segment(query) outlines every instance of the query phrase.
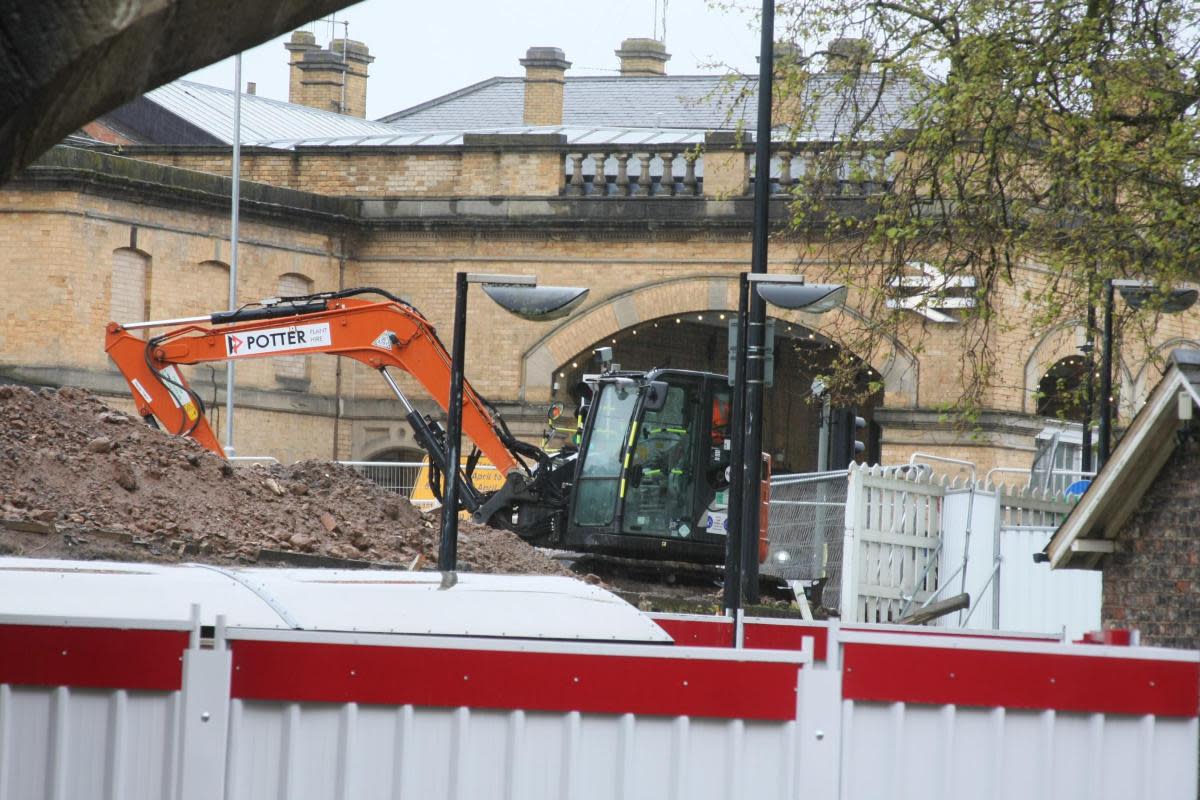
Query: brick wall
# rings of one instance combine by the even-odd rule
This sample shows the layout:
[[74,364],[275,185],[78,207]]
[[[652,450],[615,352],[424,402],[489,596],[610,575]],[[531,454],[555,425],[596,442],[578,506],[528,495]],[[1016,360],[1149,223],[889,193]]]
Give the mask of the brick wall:
[[1200,649],[1200,482],[1196,479],[1200,466],[1200,443],[1190,440],[1177,448],[1144,496],[1135,513],[1116,538],[1116,551],[1103,566],[1103,594],[1102,621],[1105,626],[1139,629],[1143,644],[1177,648]]
[[[500,195],[545,197],[559,194],[565,171],[562,154],[554,150],[506,151],[495,149],[468,150],[450,149],[413,153],[374,149],[363,151],[305,153],[243,151],[242,180],[331,196],[362,197],[462,196],[473,197]],[[226,176],[231,172],[230,155],[205,149],[197,151],[151,152],[135,154],[140,160]]]
[[[543,284],[582,285],[592,290],[586,304],[569,319],[545,325],[512,318],[473,289],[467,342],[468,374],[483,394],[499,403],[526,404],[532,419],[551,396],[551,377],[573,358],[643,322],[670,313],[729,312],[736,302],[736,274],[749,264],[748,231],[686,230],[665,223],[659,230],[607,227],[478,230],[449,226],[417,231],[371,223],[334,234],[297,217],[243,217],[239,303],[279,294],[281,275],[299,275],[318,291],[339,287],[339,248],[347,247],[344,286],[380,286],[412,300],[448,340],[452,317],[454,272],[463,270],[537,275]],[[137,286],[125,287],[114,258],[146,257],[150,266],[143,307],[154,319],[189,316],[227,307],[228,218],[225,213],[151,196],[41,189],[19,183],[0,190],[0,241],[7,269],[0,309],[0,368],[33,367],[112,375],[100,343],[117,301],[137,308]],[[1031,433],[1003,422],[981,431],[956,429],[952,419],[939,419],[938,406],[954,399],[972,367],[966,353],[979,331],[974,325],[928,324],[910,313],[894,350],[860,354],[877,371],[898,358],[897,379],[886,384],[883,410],[922,412],[910,419],[893,415],[883,431],[884,460],[893,464],[917,449],[975,461],[981,474],[992,465],[1027,467],[1033,457]],[[1020,323],[1024,294],[1038,292],[1043,274],[1020,269],[997,301],[1009,322],[997,326],[992,346],[999,355],[996,380],[984,403],[996,413],[1021,416],[1043,370],[1075,345],[1069,330],[1033,337]],[[253,156],[253,168],[286,186],[292,180],[354,191],[400,179],[404,154],[331,152],[318,154],[269,153]],[[336,391],[336,359],[310,358],[303,389],[287,384],[270,359],[239,362],[237,384],[300,416],[320,414],[330,427],[304,452],[324,456],[332,447],[332,399]],[[512,182],[546,167],[541,181],[561,178],[558,156],[543,162],[538,151],[516,148],[476,153],[477,164],[450,152],[422,159],[422,170],[439,164],[484,194],[510,191]],[[1200,334],[1200,310],[1162,318],[1151,347],[1123,349],[1124,381],[1156,382],[1153,353]],[[828,253],[802,242],[779,239],[771,247],[771,272],[803,272],[811,282],[835,279]],[[379,420],[350,417],[338,423],[342,455],[358,447],[404,445],[390,427],[398,415],[372,410],[387,417],[386,434],[365,432]],[[349,361],[342,369],[342,389],[349,406],[391,397],[375,372]],[[852,312],[834,312],[820,317],[780,314],[839,342],[856,321]],[[198,153],[170,159],[211,159],[210,168],[228,160]],[[426,173],[426,191],[437,193],[448,187]],[[417,400],[427,397],[410,379],[401,381]],[[862,308],[864,297],[852,290],[849,306]],[[202,366],[191,372],[205,381],[210,372]],[[416,176],[408,175],[408,190],[417,191]]]

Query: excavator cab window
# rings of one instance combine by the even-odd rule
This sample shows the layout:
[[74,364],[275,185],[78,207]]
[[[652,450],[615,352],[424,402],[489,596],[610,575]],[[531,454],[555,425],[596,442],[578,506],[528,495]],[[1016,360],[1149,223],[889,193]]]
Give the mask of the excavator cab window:
[[602,385],[599,396],[589,410],[590,429],[582,458],[574,507],[574,520],[576,525],[593,527],[610,525],[614,520],[619,493],[623,450],[639,395],[633,388],[614,383]]
[[702,381],[687,380],[670,383],[665,400],[657,410],[646,409],[629,446],[630,451],[624,500],[623,533],[686,538],[697,528],[697,490],[705,478],[700,460],[707,457],[704,386]]

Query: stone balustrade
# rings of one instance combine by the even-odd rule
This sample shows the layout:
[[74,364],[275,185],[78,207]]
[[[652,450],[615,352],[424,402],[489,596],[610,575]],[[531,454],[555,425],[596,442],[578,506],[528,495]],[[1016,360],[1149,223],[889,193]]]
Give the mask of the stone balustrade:
[[[388,145],[299,146],[292,149],[248,146],[243,148],[243,180],[337,197],[378,198],[470,198],[489,197],[644,198],[699,197],[718,199],[751,197],[755,180],[753,137],[718,131],[701,138],[695,133],[681,132],[677,141],[662,143],[669,134],[657,133],[658,143],[614,143],[583,146],[561,134],[465,134],[460,143]],[[869,153],[848,156],[842,153],[834,164],[828,143],[772,144],[771,195],[778,196],[810,192],[828,196],[862,197],[888,190],[885,158]],[[227,175],[230,164],[228,147],[165,147],[125,146],[119,154],[168,166]]]
[[567,154],[564,187],[563,193],[569,196],[584,197],[630,197],[691,196],[703,195],[703,165],[698,147],[674,147],[647,149],[632,147],[605,147],[581,150]]

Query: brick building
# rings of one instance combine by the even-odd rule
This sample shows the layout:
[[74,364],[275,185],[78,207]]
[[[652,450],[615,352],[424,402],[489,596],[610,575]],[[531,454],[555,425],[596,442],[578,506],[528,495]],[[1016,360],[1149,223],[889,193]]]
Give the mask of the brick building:
[[1200,350],[1180,349],[1171,354],[1170,366],[1092,486],[1055,534],[1046,550],[1053,568],[1100,569],[1103,573],[1102,621],[1106,627],[1137,629],[1144,644],[1200,650],[1200,485],[1196,479],[1200,464]]
[[[520,60],[524,76],[492,78],[375,121],[362,120],[371,54],[361,43],[336,41],[326,50],[301,31],[286,45],[293,103],[245,95],[239,300],[360,285],[379,286],[406,297],[445,331],[449,328],[455,270],[532,273],[544,283],[590,286],[588,303],[568,319],[544,327],[518,320],[483,302],[474,303],[467,341],[468,375],[521,435],[538,437],[548,401],[567,398],[595,345],[611,344],[623,365],[725,369],[725,318],[736,306],[736,275],[749,264],[753,143],[732,131],[756,116],[752,79],[667,75],[668,52],[655,41],[632,39],[621,43],[619,75],[575,77],[565,54],[555,48],[531,48]],[[126,403],[124,386],[100,349],[105,322],[195,315],[227,306],[231,92],[180,81],[160,88],[94,122],[0,190],[0,233],[7,264],[0,334],[0,376],[11,380],[84,386]],[[1039,386],[1077,359],[1082,325],[1066,325],[1033,339],[1022,322],[1024,292],[1037,292],[1045,275],[1032,265],[1019,270],[997,305],[1008,324],[1002,336],[1000,370],[976,431],[960,431],[939,409],[956,398],[966,365],[964,325],[948,313],[941,323],[914,311],[902,336],[860,357],[865,379],[881,381],[882,391],[861,411],[871,420],[872,456],[896,464],[918,450],[993,466],[1029,468],[1040,443],[1051,442],[1051,463],[1071,467],[1070,431],[1039,414]],[[372,459],[410,452],[410,437],[378,375],[335,358],[249,361],[238,369],[236,436],[239,453]],[[814,370],[800,368],[800,352],[836,354],[866,305],[854,286],[846,308],[818,317],[801,313],[779,315],[779,381],[768,397],[766,441],[783,469],[814,468],[817,412],[808,397]],[[1200,316],[1191,312],[1164,318],[1152,348],[1123,350],[1120,377],[1125,414],[1157,379],[1155,356],[1200,334]],[[838,136],[847,120],[822,110],[795,147],[777,147],[772,171],[773,219],[784,219],[788,195],[811,147]],[[782,235],[771,246],[771,269],[821,280],[830,269],[807,241]],[[869,165],[855,165],[831,190],[851,204],[886,189]],[[221,414],[224,370],[199,367],[190,376],[215,416]],[[871,124],[894,125],[904,97],[895,93],[874,109]]]

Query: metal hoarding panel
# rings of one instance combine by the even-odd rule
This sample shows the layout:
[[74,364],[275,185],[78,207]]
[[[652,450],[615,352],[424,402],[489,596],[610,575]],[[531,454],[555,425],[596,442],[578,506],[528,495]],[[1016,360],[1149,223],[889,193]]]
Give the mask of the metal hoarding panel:
[[781,797],[795,794],[794,723],[746,723],[740,720],[694,720],[684,717],[539,713],[438,708],[235,702],[230,745],[239,755],[230,764],[228,800],[286,797],[292,800],[415,798],[519,798],[523,800],[629,798],[702,800],[746,796]]
[[1190,800],[1196,796],[1196,719],[1073,713],[897,703],[863,703],[847,700],[844,704],[843,799],[870,800],[885,797],[900,800],[956,800],[980,797],[1021,799],[1043,797],[1058,800]]
[[0,798],[19,800],[26,798],[69,798],[73,800],[157,800],[171,797],[175,776],[175,751],[178,692],[128,692],[124,690],[73,690],[63,687],[0,686]]

